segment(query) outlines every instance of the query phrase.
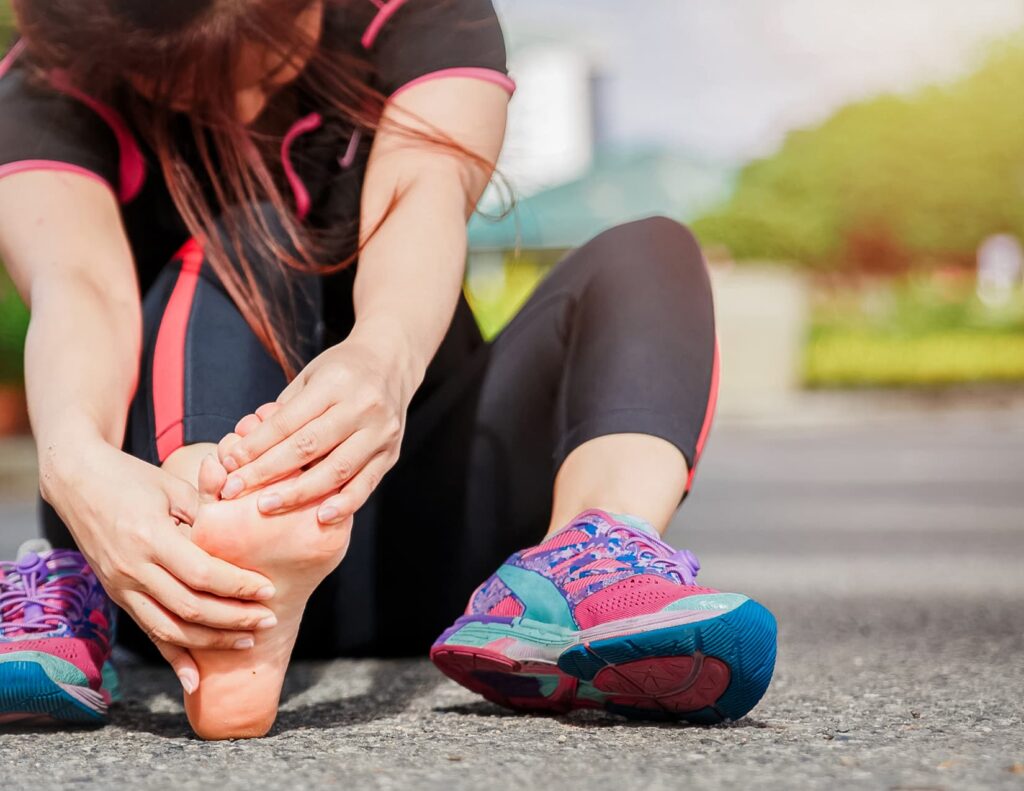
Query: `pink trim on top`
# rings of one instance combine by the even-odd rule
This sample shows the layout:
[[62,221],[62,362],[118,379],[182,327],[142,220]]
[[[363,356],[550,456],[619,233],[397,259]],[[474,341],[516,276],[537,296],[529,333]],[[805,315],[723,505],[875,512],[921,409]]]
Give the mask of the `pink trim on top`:
[[174,257],[181,261],[181,270],[162,316],[154,348],[152,364],[152,391],[155,437],[159,462],[184,445],[185,353],[188,325],[204,255],[203,247],[197,240],[191,238]]
[[8,52],[0,62],[0,79],[13,67],[15,62],[24,50],[26,46],[24,40],[19,40]]
[[696,472],[697,466],[703,452],[713,421],[717,405],[720,375],[720,347],[716,337],[711,383],[708,403],[704,421],[697,443],[694,457],[688,477],[686,487],[687,493],[691,489]]
[[383,5],[373,0],[374,4],[378,6],[379,10],[362,36],[361,43],[364,49],[370,49],[374,44],[383,27],[391,18],[408,0],[392,0]]
[[295,169],[291,160],[291,149],[295,140],[302,135],[318,129],[322,123],[322,116],[317,113],[312,113],[294,123],[283,138],[281,148],[281,160],[285,175],[292,190],[295,202],[296,214],[299,220],[305,219],[311,208],[311,198],[305,185]]
[[118,144],[120,154],[119,171],[119,199],[125,205],[136,198],[141,191],[146,179],[146,163],[138,144],[121,115],[113,108],[87,95],[72,85],[65,72],[56,71],[51,76],[51,84],[60,91],[84,104],[104,120],[114,134]]
[[473,67],[458,67],[440,70],[420,76],[401,86],[390,95],[389,99],[393,99],[405,91],[418,85],[438,79],[455,78],[476,79],[496,84],[508,92],[511,97],[516,89],[516,84],[513,79],[503,72],[494,69]]
[[25,172],[48,171],[63,172],[86,177],[98,182],[114,192],[113,187],[102,176],[85,168],[65,162],[49,160],[22,160],[0,166],[0,179],[18,173]]

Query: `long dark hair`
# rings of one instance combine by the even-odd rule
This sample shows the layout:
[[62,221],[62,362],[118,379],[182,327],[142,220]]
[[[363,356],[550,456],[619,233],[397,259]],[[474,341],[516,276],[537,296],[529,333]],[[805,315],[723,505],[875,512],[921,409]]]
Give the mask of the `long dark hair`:
[[[131,122],[155,153],[174,202],[191,235],[203,241],[212,267],[258,337],[291,377],[297,372],[289,321],[280,299],[270,299],[259,289],[267,275],[257,276],[247,251],[256,251],[261,264],[327,274],[350,265],[359,251],[344,260],[323,262],[290,209],[268,160],[281,139],[255,133],[238,117],[235,74],[239,47],[244,42],[280,56],[285,62],[305,62],[303,82],[315,95],[318,106],[329,108],[358,129],[377,130],[386,97],[372,87],[371,65],[357,53],[327,50],[296,24],[319,0],[13,0],[19,31],[26,45],[29,62],[42,75],[58,73],[75,88],[102,102],[127,95]],[[176,101],[188,96],[188,114],[203,175],[189,167],[172,132]],[[412,132],[487,167],[491,166],[441,134],[436,138]],[[259,207],[269,204],[280,218],[289,244],[276,233]],[[145,97],[130,89],[126,75],[145,87]],[[220,215],[215,205],[238,207]],[[345,5],[348,0],[324,0],[325,4]],[[373,233],[364,233],[359,249]]]

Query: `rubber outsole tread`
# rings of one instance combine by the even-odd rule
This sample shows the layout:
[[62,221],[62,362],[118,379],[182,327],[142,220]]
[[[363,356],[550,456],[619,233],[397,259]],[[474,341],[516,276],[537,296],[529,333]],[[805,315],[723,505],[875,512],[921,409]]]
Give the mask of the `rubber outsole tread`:
[[[603,707],[609,711],[635,719],[686,721],[703,726],[742,718],[760,701],[769,686],[775,666],[777,629],[775,619],[765,607],[750,599],[736,609],[713,619],[597,641],[568,648],[558,659],[558,670],[579,682],[592,682],[602,669],[646,660],[679,657],[710,658],[726,665],[729,673],[728,684],[714,703],[696,710],[680,712],[664,704],[670,693],[634,696],[641,705],[625,705],[615,700],[604,700]],[[520,662],[503,657],[487,656],[485,651],[464,646],[440,644],[432,652],[432,657],[442,672],[473,691],[500,705],[519,710],[565,711],[596,704],[576,698],[574,683],[572,696],[566,700],[541,699],[534,706],[519,699],[513,700],[483,680],[472,668],[485,665],[509,676],[531,674]],[[622,700],[623,695],[607,694]]]
[[32,662],[13,661],[0,664],[0,716],[9,722],[8,717],[23,715],[26,719],[36,717],[48,717],[58,721],[88,725],[99,725],[105,722],[104,714],[96,711],[74,698],[48,676],[41,666]]

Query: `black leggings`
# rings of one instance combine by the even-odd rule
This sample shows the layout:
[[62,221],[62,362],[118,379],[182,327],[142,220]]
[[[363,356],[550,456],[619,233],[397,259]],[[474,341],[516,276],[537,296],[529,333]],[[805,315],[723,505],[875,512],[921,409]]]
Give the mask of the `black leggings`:
[[[713,413],[717,375],[717,356],[711,288],[701,253],[690,231],[672,220],[653,218],[611,229],[567,256],[548,275],[516,317],[492,343],[484,343],[464,299],[409,411],[401,458],[357,516],[348,557],[314,594],[304,619],[296,655],[309,657],[420,652],[461,612],[471,592],[511,553],[540,540],[551,516],[553,479],[571,450],[592,438],[617,433],[643,433],[663,438],[678,447],[694,469]],[[139,391],[132,408],[126,449],[156,464],[183,443],[218,442],[242,416],[275,399],[287,380],[255,337],[201,256],[186,252],[168,266],[144,298],[145,346]],[[310,357],[325,344],[323,316],[351,324],[351,271],[327,282],[305,278],[300,289],[315,320],[299,329]],[[148,641],[124,618],[121,642],[143,649]],[[51,540],[66,545],[71,538],[51,523]]]

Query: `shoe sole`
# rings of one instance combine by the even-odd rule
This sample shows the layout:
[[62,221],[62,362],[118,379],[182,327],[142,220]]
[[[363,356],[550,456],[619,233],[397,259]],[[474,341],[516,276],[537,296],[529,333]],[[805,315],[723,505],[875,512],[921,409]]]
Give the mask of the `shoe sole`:
[[[775,664],[777,629],[773,614],[753,600],[720,615],[668,626],[657,624],[665,617],[647,616],[654,628],[643,628],[644,618],[632,619],[620,634],[605,635],[616,625],[603,626],[601,639],[589,639],[586,631],[552,657],[552,646],[566,643],[564,633],[546,640],[539,637],[538,623],[526,629],[514,618],[505,628],[506,637],[483,646],[438,642],[431,651],[431,659],[445,675],[489,700],[510,709],[562,713],[581,708],[602,708],[631,718],[682,721],[698,724],[713,724],[741,719],[759,702],[770,684]],[[449,640],[457,635],[458,629],[447,633]]]
[[105,723],[110,694],[94,690],[87,686],[54,680],[40,662],[29,659],[18,659],[16,655],[7,655],[0,664],[0,723],[7,724],[32,720],[50,721],[88,725],[101,725]]

